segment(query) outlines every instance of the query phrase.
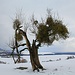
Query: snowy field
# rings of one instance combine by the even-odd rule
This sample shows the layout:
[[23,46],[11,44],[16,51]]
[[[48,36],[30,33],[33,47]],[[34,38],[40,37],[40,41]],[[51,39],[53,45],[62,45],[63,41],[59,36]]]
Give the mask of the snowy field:
[[[43,56],[39,56],[41,63],[46,70],[42,71],[41,69],[40,72],[35,71],[34,73],[32,70],[32,68],[30,62],[29,56],[24,56],[22,57],[28,61],[25,63],[20,63],[14,64],[12,58],[1,58],[0,56],[0,61],[6,62],[6,64],[0,63],[0,75],[75,75],[75,55],[47,55]],[[28,67],[28,69],[21,70],[19,69],[15,69],[19,67]]]

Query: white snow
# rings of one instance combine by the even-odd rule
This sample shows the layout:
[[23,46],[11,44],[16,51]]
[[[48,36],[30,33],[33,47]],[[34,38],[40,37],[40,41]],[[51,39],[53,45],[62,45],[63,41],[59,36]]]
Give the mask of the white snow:
[[[28,56],[24,56],[22,57],[28,61],[27,63],[19,63],[15,64],[13,63],[13,59],[11,58],[0,58],[0,61],[6,62],[6,64],[0,64],[0,75],[75,75],[75,58],[71,59],[68,59],[67,61],[67,57],[72,56],[74,56],[75,57],[74,55],[47,55],[43,56],[39,56],[40,61],[43,66],[46,70],[42,71],[41,69],[40,72],[35,71],[34,73],[32,70],[31,63],[30,62],[30,58],[29,60],[30,57]],[[19,69],[15,69],[19,67],[28,67],[28,69],[21,70]]]

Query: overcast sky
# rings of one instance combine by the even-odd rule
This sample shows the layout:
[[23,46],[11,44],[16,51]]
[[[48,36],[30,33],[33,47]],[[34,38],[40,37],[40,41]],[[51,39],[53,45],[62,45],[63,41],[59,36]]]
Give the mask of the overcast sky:
[[52,46],[48,47],[43,47],[39,49],[42,50],[54,52],[75,52],[75,0],[0,0],[0,48],[6,49],[10,49],[7,45],[8,42],[9,44],[9,38],[10,40],[13,35],[13,30],[12,26],[13,22],[12,18],[13,20],[15,16],[15,13],[21,9],[22,9],[23,13],[26,17],[26,18],[30,17],[33,13],[35,14],[36,18],[40,19],[41,17],[45,17],[46,15],[46,9],[48,8],[52,9],[53,14],[57,14],[56,15],[58,14],[60,19],[62,19],[64,23],[65,23],[69,30],[70,34],[68,39],[64,41],[65,40],[59,40],[59,42],[57,42],[55,41]]

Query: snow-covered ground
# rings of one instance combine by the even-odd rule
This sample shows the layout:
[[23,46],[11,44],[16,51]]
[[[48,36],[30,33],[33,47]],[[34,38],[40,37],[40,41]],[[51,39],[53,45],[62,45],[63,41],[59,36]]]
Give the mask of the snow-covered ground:
[[[41,63],[46,70],[42,71],[41,69],[40,72],[35,71],[34,73],[32,70],[32,68],[30,62],[29,56],[24,56],[22,57],[28,61],[27,63],[19,63],[15,64],[13,63],[13,59],[11,58],[0,58],[0,61],[6,62],[6,64],[0,64],[0,75],[75,75],[75,58],[71,59],[66,60],[68,59],[67,58],[71,56],[75,57],[74,55],[47,55],[43,56],[39,56]],[[19,69],[15,69],[19,67],[28,67],[28,69],[21,70]]]

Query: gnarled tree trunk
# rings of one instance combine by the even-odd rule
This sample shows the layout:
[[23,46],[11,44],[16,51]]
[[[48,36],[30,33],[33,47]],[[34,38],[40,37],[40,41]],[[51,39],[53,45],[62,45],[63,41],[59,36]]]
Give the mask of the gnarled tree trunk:
[[31,45],[30,42],[27,37],[26,32],[22,31],[24,30],[19,29],[19,33],[23,35],[26,41],[26,44],[28,48],[30,55],[31,64],[34,72],[35,70],[39,71],[39,69],[40,69],[44,70],[42,65],[40,63],[38,55],[38,48],[34,39],[31,47]]
[[42,69],[43,71],[43,67],[40,63],[38,55],[38,48],[36,44],[35,40],[33,40],[32,46],[33,58],[34,62],[36,65],[38,69]]

